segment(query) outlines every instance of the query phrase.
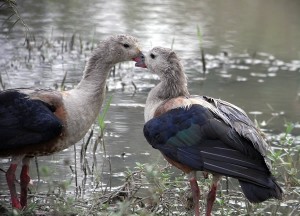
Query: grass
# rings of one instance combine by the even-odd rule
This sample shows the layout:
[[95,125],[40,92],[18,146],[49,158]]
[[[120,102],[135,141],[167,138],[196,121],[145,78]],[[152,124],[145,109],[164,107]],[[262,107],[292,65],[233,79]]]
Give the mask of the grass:
[[291,134],[295,126],[291,123],[286,123],[286,131],[277,139],[272,141],[280,148],[277,148],[270,153],[269,158],[273,161],[273,166],[277,168],[273,170],[277,175],[281,175],[283,179],[285,184],[288,188],[293,187],[300,187],[300,181],[300,146],[295,145],[293,136]]
[[207,71],[206,67],[206,63],[204,50],[202,45],[203,41],[203,39],[201,31],[199,25],[197,25],[197,37],[199,42],[199,46],[201,55],[202,69],[204,78],[205,76]]
[[30,35],[30,31],[28,26],[20,15],[17,6],[17,2],[14,0],[5,0],[1,3],[0,1],[0,9],[7,9],[10,11],[10,15],[7,18],[2,24],[2,26],[7,26],[9,30],[9,32],[12,31],[13,27],[18,23],[19,23],[20,21],[24,28],[25,38],[28,39]]
[[[69,188],[73,182],[69,180],[63,181],[48,181],[49,187],[48,193],[31,194],[31,201],[29,206],[22,212],[15,211],[10,211],[5,215],[106,215],[193,215],[193,211],[191,191],[186,177],[169,166],[165,167],[158,164],[144,164],[136,163],[135,168],[128,168],[124,170],[123,184],[116,189],[112,190],[107,188],[107,185],[95,184],[94,191],[87,196],[74,195]],[[238,183],[229,178],[229,190],[226,186],[225,178],[224,177],[218,191],[216,201],[214,207],[214,215],[275,215],[279,214],[288,215],[296,215],[300,213],[300,207],[298,202],[300,189],[299,178],[299,148],[293,142],[294,140],[291,134],[293,127],[292,123],[287,124],[285,133],[278,139],[273,138],[277,143],[278,148],[269,155],[272,161],[275,176],[279,179],[281,186],[286,190],[283,201],[269,200],[259,204],[250,204],[243,195],[241,191],[231,186]],[[201,210],[205,211],[205,195],[208,191],[211,183],[211,179],[206,179],[199,175],[198,181],[202,195],[200,200],[201,206]],[[41,167],[40,170],[44,179],[47,175],[50,180],[52,171],[45,167]],[[111,96],[106,103],[106,110],[99,119],[105,119],[106,112],[108,112]],[[102,125],[101,127],[105,129],[105,125],[104,120],[99,120]],[[97,175],[98,170],[96,170],[92,175]],[[80,170],[77,176],[84,171]]]

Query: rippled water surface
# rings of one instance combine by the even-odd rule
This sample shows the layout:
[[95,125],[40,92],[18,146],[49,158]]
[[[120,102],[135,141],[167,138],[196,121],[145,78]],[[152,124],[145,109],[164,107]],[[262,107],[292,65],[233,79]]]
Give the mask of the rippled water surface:
[[[96,0],[84,1],[29,0],[25,1],[17,1],[20,14],[36,39],[30,45],[30,51],[24,40],[24,28],[19,21],[10,31],[9,27],[16,17],[12,17],[8,23],[3,21],[11,14],[6,10],[0,8],[0,18],[2,26],[0,30],[0,65],[2,82],[5,88],[24,87],[59,87],[66,73],[66,88],[72,88],[80,80],[86,59],[95,43],[109,35],[120,33],[127,33],[138,37],[145,52],[155,45],[171,47],[179,53],[187,73],[190,93],[200,95],[207,95],[229,101],[243,108],[253,120],[256,119],[264,131],[269,135],[278,135],[284,130],[286,122],[298,123],[300,119],[300,23],[299,15],[300,2],[296,0],[284,1],[259,0],[239,1],[199,1],[195,0],[179,1],[166,0],[162,1],[108,1]],[[126,167],[134,167],[136,162],[145,163],[165,163],[159,153],[147,144],[142,132],[144,104],[149,91],[158,81],[158,77],[142,69],[134,68],[134,63],[124,63],[117,66],[116,77],[111,76],[108,82],[108,96],[112,96],[112,103],[106,118],[105,140],[107,157],[103,157],[103,149],[99,147],[97,158],[99,166],[109,159],[112,163],[104,163],[102,183],[106,184],[112,179],[111,186],[119,186]],[[70,179],[74,182],[73,175],[67,164],[74,163],[74,149],[73,147],[49,157],[42,157],[38,159],[40,167],[50,167],[51,176],[41,178],[45,181],[43,188],[47,188],[47,181]],[[200,45],[205,54],[208,71],[204,75],[200,56]],[[300,125],[296,124],[292,134],[295,138],[295,144],[300,146]],[[81,145],[87,138],[76,145],[76,156],[79,167]],[[0,173],[0,190],[6,190],[4,175]],[[1,159],[1,168],[7,169],[8,159]],[[94,163],[90,147],[87,154],[90,164]],[[70,51],[70,40],[74,36],[74,48]],[[32,168],[32,178],[37,181],[36,171]],[[201,32],[201,42],[197,36],[197,25]],[[94,132],[99,130],[94,126]]]

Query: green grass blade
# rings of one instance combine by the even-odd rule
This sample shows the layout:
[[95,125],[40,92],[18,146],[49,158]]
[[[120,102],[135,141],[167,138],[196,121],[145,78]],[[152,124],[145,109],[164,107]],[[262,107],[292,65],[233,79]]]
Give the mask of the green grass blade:
[[197,36],[200,46],[201,49],[202,41],[202,36],[201,31],[199,25],[197,25]]
[[106,115],[110,107],[113,95],[112,97],[111,95],[108,99],[107,103],[105,105],[101,114],[99,114],[98,119],[98,124],[101,130],[103,131],[105,128],[105,123],[104,123]]

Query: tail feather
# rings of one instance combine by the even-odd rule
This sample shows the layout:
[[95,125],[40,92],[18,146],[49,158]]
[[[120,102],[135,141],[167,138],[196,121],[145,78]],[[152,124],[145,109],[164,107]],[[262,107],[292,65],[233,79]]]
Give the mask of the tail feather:
[[253,203],[257,203],[262,202],[266,200],[271,198],[275,198],[281,200],[282,198],[283,191],[282,190],[274,178],[275,177],[269,177],[269,187],[265,187],[255,184],[241,180],[239,180],[239,182],[243,192],[248,200]]

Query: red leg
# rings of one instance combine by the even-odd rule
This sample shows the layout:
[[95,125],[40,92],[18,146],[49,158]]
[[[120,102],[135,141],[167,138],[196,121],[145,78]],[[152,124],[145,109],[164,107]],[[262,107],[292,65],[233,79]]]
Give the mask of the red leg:
[[15,172],[18,164],[14,163],[12,163],[6,173],[6,178],[8,186],[11,196],[11,200],[12,206],[13,208],[22,209],[21,205],[17,197],[15,182]]
[[192,171],[194,172],[189,173],[189,181],[191,186],[193,198],[194,206],[195,216],[200,216],[200,212],[199,208],[200,208],[199,202],[200,196],[200,192],[197,182],[196,176],[196,172]]
[[27,204],[27,199],[28,185],[30,181],[29,171],[29,167],[30,159],[31,158],[25,157],[22,162],[23,162],[22,171],[21,170],[20,181],[21,191],[20,202],[22,207],[25,207]]
[[216,198],[216,194],[219,178],[220,180],[220,176],[217,176],[213,175],[213,182],[210,190],[207,197],[207,203],[206,216],[211,216],[211,214],[214,202]]

